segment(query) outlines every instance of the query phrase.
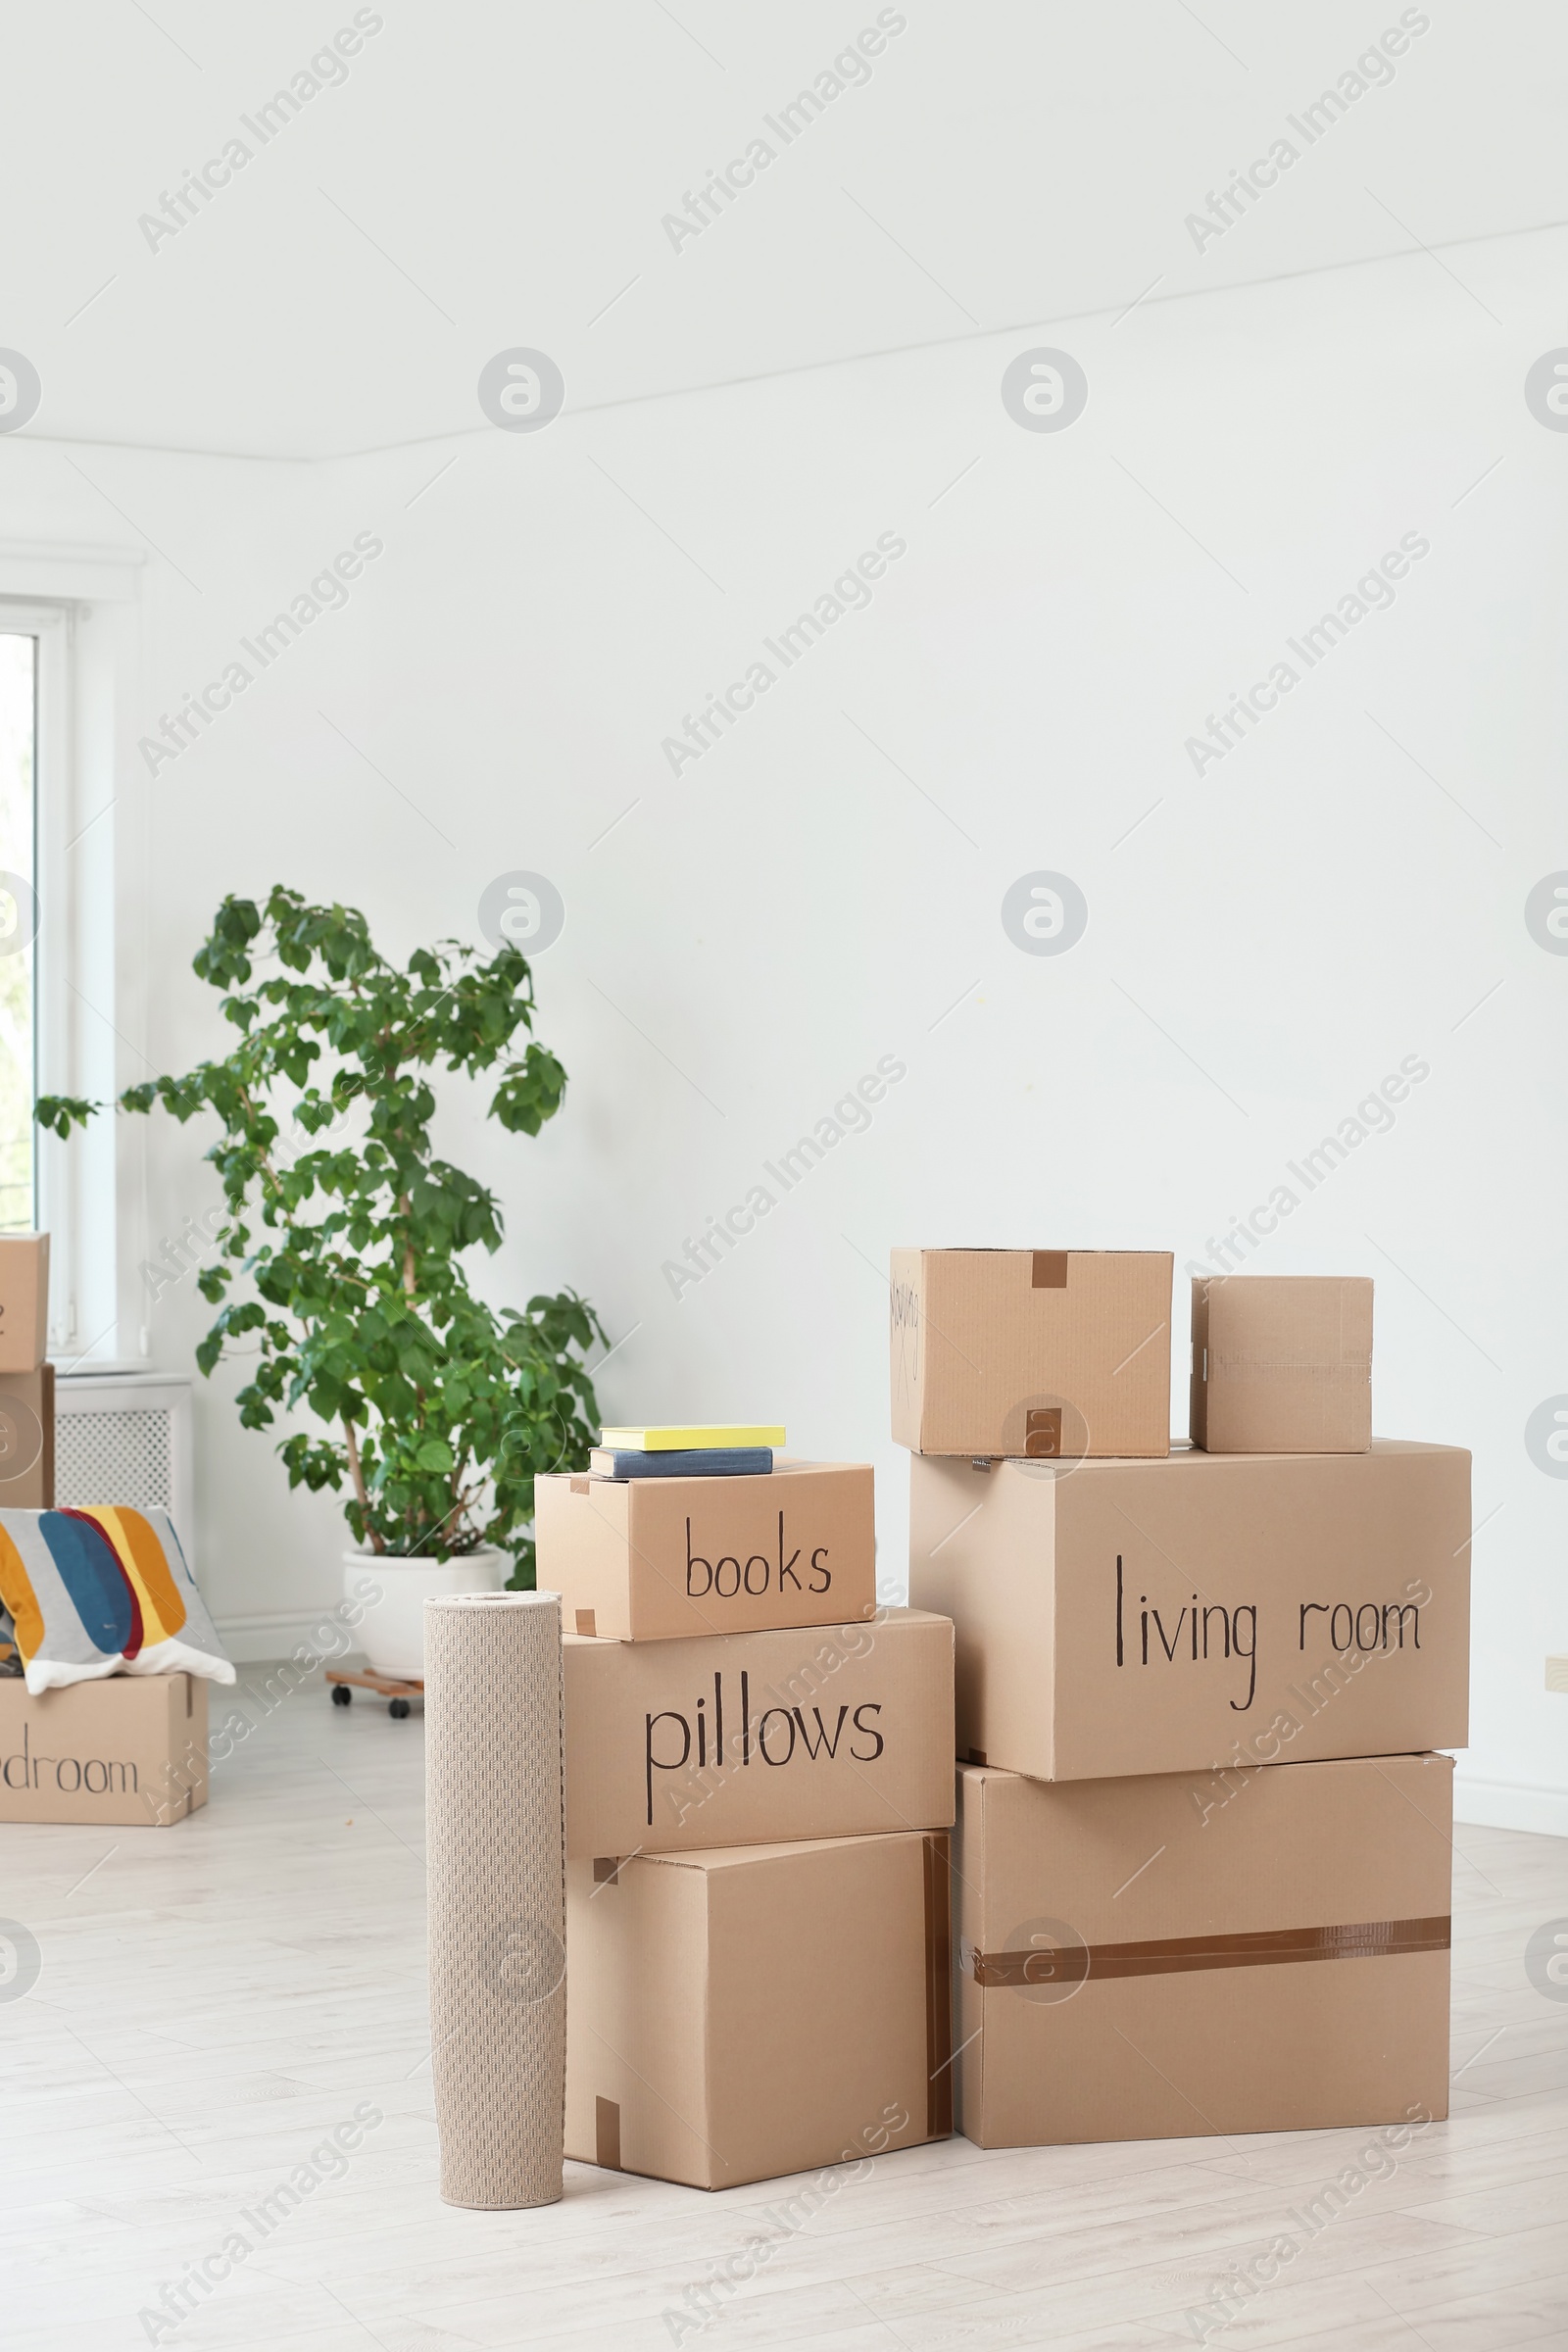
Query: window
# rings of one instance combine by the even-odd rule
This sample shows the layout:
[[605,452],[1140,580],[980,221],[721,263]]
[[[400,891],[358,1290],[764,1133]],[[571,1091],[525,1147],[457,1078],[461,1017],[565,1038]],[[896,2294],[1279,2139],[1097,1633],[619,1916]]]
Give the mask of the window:
[[0,1231],[30,1230],[36,1222],[33,1107],[36,1090],[36,1009],[33,945],[37,930],[35,793],[38,723],[38,637],[9,622],[0,607]]
[[143,1139],[125,1134],[128,1123],[104,1116],[66,1143],[35,1130],[31,1114],[39,1094],[64,1094],[107,1103],[144,1067],[139,988],[145,956],[145,893],[134,888],[145,858],[145,793],[116,765],[119,728],[145,700],[138,611],[139,552],[117,549],[24,544],[0,538],[0,1230],[33,1228],[50,1232],[50,1348],[62,1371],[134,1358],[140,1315],[134,1267],[141,1256]]

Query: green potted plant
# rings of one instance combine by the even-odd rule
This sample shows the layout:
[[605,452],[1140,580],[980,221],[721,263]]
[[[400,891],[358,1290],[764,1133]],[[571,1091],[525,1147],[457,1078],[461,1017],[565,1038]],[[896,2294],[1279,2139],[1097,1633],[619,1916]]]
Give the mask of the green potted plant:
[[[225,1055],[125,1090],[120,1107],[144,1113],[160,1101],[180,1121],[216,1114],[220,1132],[206,1153],[222,1183],[225,1215],[198,1288],[220,1311],[196,1351],[204,1375],[226,1353],[255,1353],[255,1369],[236,1398],[243,1426],[260,1429],[301,1406],[323,1427],[293,1430],[277,1446],[292,1487],[340,1492],[356,1549],[345,1558],[345,1583],[362,1587],[368,1566],[382,1595],[366,1614],[363,1637],[373,1665],[396,1676],[421,1673],[423,1598],[455,1591],[533,1588],[533,1478],[546,1469],[585,1467],[599,1413],[584,1354],[604,1334],[592,1306],[568,1290],[497,1312],[472,1293],[462,1259],[472,1247],[499,1248],[503,1218],[494,1195],[432,1150],[433,1072],[500,1073],[488,1110],[508,1131],[534,1136],[563,1103],[566,1073],[537,1041],[513,1049],[533,1021],[533,978],[522,953],[508,945],[487,959],[453,940],[417,950],[401,969],[379,956],[358,909],[314,905],[280,885],[262,904],[225,898],[192,968],[223,994],[221,1010],[239,1037]],[[41,1097],[36,1120],[62,1138],[104,1106],[69,1098]]]

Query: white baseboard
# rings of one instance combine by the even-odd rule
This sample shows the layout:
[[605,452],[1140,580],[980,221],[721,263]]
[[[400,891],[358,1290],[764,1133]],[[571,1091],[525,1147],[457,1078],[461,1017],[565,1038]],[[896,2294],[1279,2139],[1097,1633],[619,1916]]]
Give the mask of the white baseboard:
[[228,1656],[235,1664],[285,1659],[302,1643],[319,1654],[321,1643],[314,1638],[323,1625],[331,1625],[337,1604],[329,1601],[313,1613],[295,1609],[247,1613],[215,1618],[215,1627]]
[[1457,1773],[1453,1792],[1455,1821],[1463,1824],[1500,1828],[1568,1838],[1568,1790],[1476,1779]]

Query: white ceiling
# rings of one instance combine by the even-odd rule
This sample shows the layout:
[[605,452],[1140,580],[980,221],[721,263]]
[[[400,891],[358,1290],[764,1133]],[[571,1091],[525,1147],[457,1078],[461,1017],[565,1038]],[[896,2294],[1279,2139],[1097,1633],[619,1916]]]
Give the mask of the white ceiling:
[[[0,195],[10,223],[0,342],[31,359],[44,388],[28,436],[274,457],[326,456],[483,427],[475,379],[497,350],[536,346],[558,360],[574,410],[1426,248],[1466,306],[1464,242],[1568,216],[1561,172],[1568,20],[1544,0],[1372,10],[1341,0],[1267,16],[1232,0],[1132,0],[1124,7],[908,0],[867,81],[845,90],[788,148],[762,125],[879,15],[870,0],[800,0],[787,11],[746,11],[702,0],[581,0],[571,9],[476,0],[421,9],[388,0],[341,84],[323,89],[264,147],[240,125],[356,16],[348,0],[276,0],[264,11],[218,11],[206,0],[89,0],[11,16]],[[759,134],[779,153],[728,213],[673,251],[661,218]],[[1392,69],[1311,145],[1288,125],[1400,19],[1430,21]],[[237,132],[256,152],[208,209],[151,251],[138,218]],[[1198,252],[1185,218],[1283,134],[1301,154],[1252,210]]]

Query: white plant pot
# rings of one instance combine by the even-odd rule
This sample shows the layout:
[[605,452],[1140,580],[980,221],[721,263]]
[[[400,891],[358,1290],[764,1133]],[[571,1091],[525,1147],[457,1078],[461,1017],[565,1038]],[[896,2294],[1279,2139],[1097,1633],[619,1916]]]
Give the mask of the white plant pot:
[[[424,1674],[423,1617],[426,1598],[501,1591],[512,1568],[511,1556],[496,1549],[484,1549],[443,1563],[423,1558],[391,1558],[358,1550],[343,1554],[344,1595],[365,1610],[358,1634],[372,1670],[392,1679],[420,1680]],[[380,1590],[379,1599],[368,1598],[365,1590],[368,1580]]]

